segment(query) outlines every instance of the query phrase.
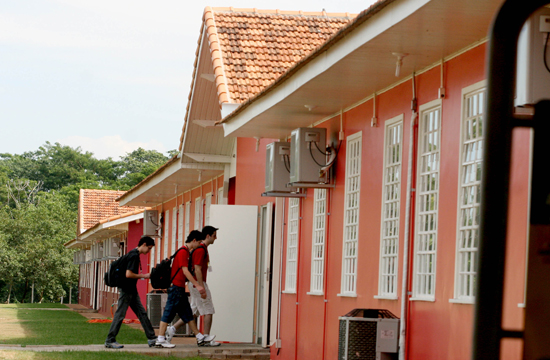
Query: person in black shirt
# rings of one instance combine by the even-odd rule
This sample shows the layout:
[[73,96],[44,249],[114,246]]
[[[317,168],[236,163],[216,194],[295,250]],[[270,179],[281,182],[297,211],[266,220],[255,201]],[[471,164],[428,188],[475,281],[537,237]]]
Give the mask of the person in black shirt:
[[128,307],[130,307],[138,317],[141,324],[147,337],[149,347],[155,346],[157,338],[152,325],[142,304],[137,289],[137,279],[149,279],[150,273],[141,274],[140,254],[148,254],[155,243],[152,237],[144,236],[139,240],[138,247],[130,251],[127,255],[126,280],[123,285],[119,288],[119,297],[117,309],[114,315],[110,329],[105,342],[105,347],[118,349],[124,347],[116,341],[116,337],[126,314]]

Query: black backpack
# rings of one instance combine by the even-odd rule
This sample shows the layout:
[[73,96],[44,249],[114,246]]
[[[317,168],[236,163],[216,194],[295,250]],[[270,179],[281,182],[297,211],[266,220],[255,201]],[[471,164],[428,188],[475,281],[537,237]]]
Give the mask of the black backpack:
[[173,280],[178,273],[181,269],[179,267],[173,277],[171,277],[171,269],[172,261],[180,250],[184,249],[188,251],[186,247],[181,247],[169,258],[163,260],[159,263],[151,270],[150,277],[150,282],[153,289],[168,289],[172,283]]
[[104,281],[107,286],[112,287],[119,287],[123,286],[124,282],[126,281],[127,259],[127,254],[120,257],[116,260],[112,262],[108,270],[104,276]]

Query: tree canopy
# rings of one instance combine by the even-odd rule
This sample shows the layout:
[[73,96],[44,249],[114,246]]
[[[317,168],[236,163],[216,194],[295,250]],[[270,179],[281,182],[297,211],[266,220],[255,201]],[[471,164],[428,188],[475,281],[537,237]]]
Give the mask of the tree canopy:
[[114,190],[128,190],[152,173],[178,152],[170,151],[167,156],[154,150],[145,150],[141,148],[127,154],[119,160],[107,159],[96,159],[91,153],[57,143],[53,144],[47,142],[37,150],[20,154],[0,154],[0,302],[11,301],[26,302],[30,301],[29,289],[32,283],[40,301],[53,301],[65,295],[70,286],[76,289],[78,278],[78,267],[72,264],[72,252],[64,247],[64,243],[74,238],[76,231],[76,223],[79,193],[80,188]]

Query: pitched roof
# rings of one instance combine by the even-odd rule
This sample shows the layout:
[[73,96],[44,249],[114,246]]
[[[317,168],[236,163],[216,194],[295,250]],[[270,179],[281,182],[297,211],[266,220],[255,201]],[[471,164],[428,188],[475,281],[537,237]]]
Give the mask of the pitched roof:
[[84,232],[88,229],[99,223],[106,222],[104,220],[129,213],[133,213],[137,210],[144,209],[144,207],[120,206],[115,200],[126,192],[124,191],[106,190],[80,189],[78,225],[78,235]]
[[285,73],[275,79],[260,90],[241,103],[242,105],[226,117],[218,121],[216,124],[222,124],[232,119],[259,98],[267,94],[289,78],[291,78],[295,73],[321,54],[339,42],[343,38],[365,22],[381,11],[396,0],[378,0],[369,7],[351,19],[342,26],[337,29],[323,42],[310,51],[304,56],[291,64]]
[[242,103],[258,94],[308,54],[321,45],[356,16],[348,13],[304,12],[272,10],[217,8],[206,7],[203,16],[203,22],[197,48],[190,94],[179,149],[182,149],[197,73],[202,39],[204,35],[208,41],[208,47],[210,52],[219,104],[226,103]]

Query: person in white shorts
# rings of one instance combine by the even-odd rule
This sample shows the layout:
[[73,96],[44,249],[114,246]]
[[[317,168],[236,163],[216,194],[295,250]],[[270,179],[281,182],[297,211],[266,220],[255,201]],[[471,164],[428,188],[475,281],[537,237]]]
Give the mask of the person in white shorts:
[[[197,289],[191,282],[188,284],[191,297],[191,307],[194,314],[203,316],[204,322],[204,336],[209,336],[215,311],[210,291],[206,282],[209,265],[208,247],[217,239],[217,231],[218,229],[212,226],[205,226],[202,231],[205,238],[197,248],[192,252],[190,260],[194,269],[194,276],[198,284],[204,288],[206,292],[206,297],[204,300]],[[218,346],[221,344],[212,340],[210,343],[205,343],[204,346]]]

